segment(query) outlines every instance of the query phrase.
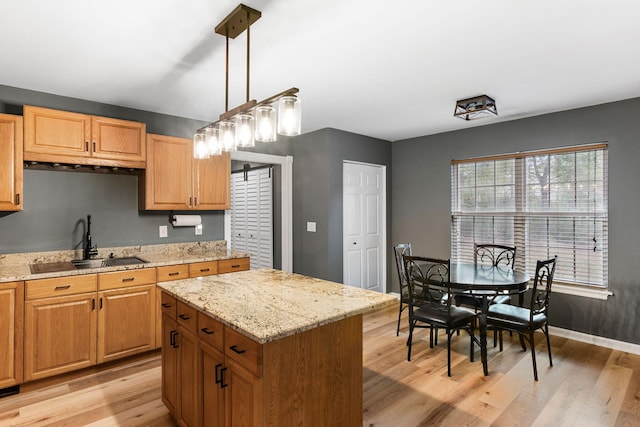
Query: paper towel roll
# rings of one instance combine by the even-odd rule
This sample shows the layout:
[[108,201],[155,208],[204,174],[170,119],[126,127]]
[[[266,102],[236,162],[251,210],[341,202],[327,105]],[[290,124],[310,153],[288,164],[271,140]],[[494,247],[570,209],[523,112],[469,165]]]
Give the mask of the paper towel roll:
[[173,215],[172,222],[173,227],[185,226],[194,226],[198,225],[202,223],[200,215]]

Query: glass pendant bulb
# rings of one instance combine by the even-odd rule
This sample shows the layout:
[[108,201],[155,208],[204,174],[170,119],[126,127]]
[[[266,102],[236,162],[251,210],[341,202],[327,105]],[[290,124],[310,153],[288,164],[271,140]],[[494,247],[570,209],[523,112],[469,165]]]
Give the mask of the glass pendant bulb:
[[220,131],[219,137],[222,151],[234,151],[236,148],[236,137],[235,135],[236,131],[236,127],[235,122],[227,120],[221,121],[219,127]]
[[199,132],[194,135],[193,142],[194,158],[199,159],[205,159],[209,158],[209,152],[206,138],[206,134],[203,132]]
[[241,113],[235,116],[236,132],[236,143],[237,147],[255,147],[254,130],[254,118],[252,114],[248,113]]
[[295,96],[284,96],[279,100],[278,111],[278,133],[282,135],[291,136],[296,136],[301,134],[301,101]]
[[271,105],[261,105],[255,108],[255,140],[261,142],[273,142],[277,140],[276,127],[276,109]]
[[220,134],[219,125],[213,125],[215,126],[210,126],[205,129],[205,132],[207,140],[208,151],[210,156],[213,156],[221,154],[222,149],[219,136]]

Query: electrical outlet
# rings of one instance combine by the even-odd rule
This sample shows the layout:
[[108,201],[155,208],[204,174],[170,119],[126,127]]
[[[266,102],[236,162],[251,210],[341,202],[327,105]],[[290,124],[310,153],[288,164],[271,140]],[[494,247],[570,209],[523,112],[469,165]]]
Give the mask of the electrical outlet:
[[168,237],[168,228],[166,225],[163,225],[159,226],[159,236],[160,238],[164,238]]
[[316,232],[316,222],[307,222],[307,232]]
[[202,224],[199,224],[195,226],[195,235],[202,235],[203,231],[203,227]]

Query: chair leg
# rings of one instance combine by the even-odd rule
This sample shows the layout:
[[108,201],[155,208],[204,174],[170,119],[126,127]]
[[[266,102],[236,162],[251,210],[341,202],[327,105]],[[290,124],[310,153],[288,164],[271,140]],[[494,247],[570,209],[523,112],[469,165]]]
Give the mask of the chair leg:
[[397,325],[397,331],[396,336],[399,336],[400,323],[401,319],[402,307],[402,301],[400,301],[399,308],[398,320]]
[[475,333],[474,329],[474,325],[472,322],[470,325],[470,362],[474,362],[474,333]]
[[[525,350],[526,352],[526,346],[524,340],[524,338],[522,334],[519,334],[519,339],[521,346],[524,352]],[[530,343],[533,347],[533,343],[531,342]]]
[[531,349],[534,377],[535,381],[538,381],[537,366],[536,361],[535,350],[534,331],[529,331],[529,337]]
[[544,331],[546,338],[548,350],[550,366],[553,366],[552,359],[551,350],[550,339],[548,329],[548,325],[547,323],[544,327]]
[[414,324],[410,319],[409,324],[409,334],[407,344],[408,348],[408,352],[407,359],[408,361],[412,361],[411,360],[412,338],[414,326]]
[[448,376],[451,377],[451,337],[454,331],[452,330],[450,331],[447,327],[446,331],[447,335],[447,358]]

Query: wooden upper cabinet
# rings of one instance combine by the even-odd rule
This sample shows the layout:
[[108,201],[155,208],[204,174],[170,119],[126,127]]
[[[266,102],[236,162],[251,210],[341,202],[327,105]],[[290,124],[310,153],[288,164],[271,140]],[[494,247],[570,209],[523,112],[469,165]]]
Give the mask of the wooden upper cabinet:
[[0,211],[19,211],[23,209],[23,198],[22,194],[23,188],[23,130],[22,117],[13,115],[4,114],[0,114],[0,163],[3,167],[0,167]]
[[196,209],[207,210],[225,210],[230,208],[230,157],[229,153],[224,153],[218,156],[213,156],[208,159],[194,160],[194,182],[196,198]]
[[192,140],[178,137],[148,134],[147,139],[147,166],[144,176],[139,181],[139,189],[140,205],[146,210],[219,210],[230,209],[230,156],[228,152],[205,160],[194,160]]
[[24,106],[24,160],[93,165],[112,167],[145,168],[146,148],[145,143],[146,127],[144,123],[135,122],[31,106]]

